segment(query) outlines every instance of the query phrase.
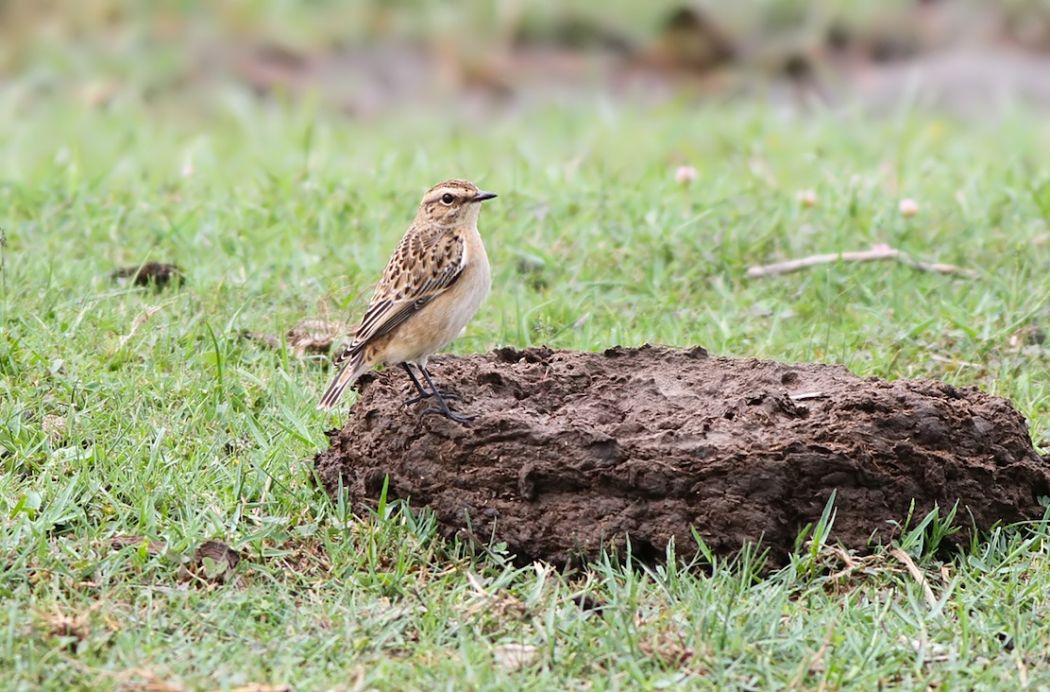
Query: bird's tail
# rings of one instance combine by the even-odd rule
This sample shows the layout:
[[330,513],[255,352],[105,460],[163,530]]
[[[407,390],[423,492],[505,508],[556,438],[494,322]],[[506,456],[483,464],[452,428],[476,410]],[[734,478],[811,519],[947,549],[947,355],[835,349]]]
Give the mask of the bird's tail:
[[354,382],[368,367],[362,350],[344,364],[327,388],[319,401],[318,408],[324,410],[333,408],[340,398],[344,390]]

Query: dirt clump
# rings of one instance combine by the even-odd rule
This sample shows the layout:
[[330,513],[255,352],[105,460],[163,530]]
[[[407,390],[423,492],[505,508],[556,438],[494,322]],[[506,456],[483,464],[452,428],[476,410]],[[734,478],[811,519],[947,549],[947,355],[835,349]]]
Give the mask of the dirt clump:
[[440,385],[465,397],[458,409],[478,416],[469,428],[437,416],[418,416],[426,403],[404,408],[409,383],[398,368],[361,378],[361,393],[343,429],[329,431],[330,447],[316,456],[318,474],[331,493],[342,485],[357,512],[373,506],[389,476],[388,495],[433,511],[443,536],[504,543],[518,561],[544,560],[561,566],[593,558],[604,548],[622,552],[629,535],[633,555],[647,561],[660,560],[672,539],[679,557],[695,555],[694,529],[715,553],[728,556],[754,541],[769,549],[772,565],[784,562],[803,526],[816,522],[834,490],[837,513],[831,538],[852,549],[865,550],[873,540],[885,542],[896,535],[914,500],[914,522],[936,507],[946,511],[958,502],[962,531],[954,538],[965,541],[972,529],[1042,517],[1040,498],[1050,495],[1050,463],[1034,451],[1023,416],[1004,399],[934,381],[886,381],[855,376],[843,367],[710,357],[702,348],[683,350],[647,346],[594,353],[504,348],[482,356],[435,358],[432,370]]
[[201,544],[196,550],[192,558],[185,561],[179,572],[179,579],[184,580],[196,580],[202,582],[224,583],[230,580],[242,558],[241,553],[220,540],[208,540]]
[[119,283],[129,282],[135,286],[152,287],[159,289],[169,285],[182,286],[185,282],[185,276],[181,268],[173,264],[150,261],[143,264],[125,267],[113,271],[110,275],[111,279]]

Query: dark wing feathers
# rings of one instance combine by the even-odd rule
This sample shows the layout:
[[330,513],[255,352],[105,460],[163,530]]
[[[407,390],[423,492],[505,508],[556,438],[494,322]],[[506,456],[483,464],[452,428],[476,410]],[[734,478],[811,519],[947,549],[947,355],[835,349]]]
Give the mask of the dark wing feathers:
[[462,273],[466,263],[465,240],[461,232],[431,234],[415,233],[409,232],[403,239],[387,266],[352,341],[334,361],[337,366],[357,354],[371,341],[388,334],[454,284]]

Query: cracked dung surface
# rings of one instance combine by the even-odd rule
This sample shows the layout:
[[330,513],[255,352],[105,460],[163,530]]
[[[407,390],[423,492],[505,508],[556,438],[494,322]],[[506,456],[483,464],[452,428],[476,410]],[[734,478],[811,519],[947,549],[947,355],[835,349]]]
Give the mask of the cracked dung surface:
[[621,551],[629,534],[634,556],[650,561],[662,558],[667,542],[673,538],[678,556],[695,555],[692,527],[717,554],[728,555],[759,539],[775,565],[784,562],[802,526],[817,521],[833,490],[837,499],[832,540],[858,550],[892,537],[915,500],[915,522],[936,505],[946,510],[958,500],[962,540],[971,528],[1042,517],[1038,497],[1050,495],[1050,464],[1034,451],[1024,419],[1006,399],[933,381],[890,381],[858,377],[839,366],[712,358],[701,348],[685,350],[646,346],[594,353],[504,348],[482,356],[435,358],[431,369],[440,385],[465,396],[452,407],[478,416],[471,428],[437,417],[416,415],[426,404],[403,408],[408,382],[400,368],[366,376],[343,429],[329,431],[330,447],[315,457],[320,478],[332,493],[341,481],[356,512],[374,504],[389,474],[389,495],[434,511],[442,535],[504,542],[519,562],[541,559],[561,566],[595,557],[603,547]]

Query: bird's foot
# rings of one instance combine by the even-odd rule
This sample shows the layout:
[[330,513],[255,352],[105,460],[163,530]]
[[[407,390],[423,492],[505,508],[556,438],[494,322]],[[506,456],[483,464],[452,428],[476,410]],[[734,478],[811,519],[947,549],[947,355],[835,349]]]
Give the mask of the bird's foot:
[[[435,396],[433,392],[427,392],[427,393],[414,396],[404,400],[403,405],[408,407]],[[450,400],[463,401],[463,397],[457,393],[445,390],[438,389],[437,394],[441,399]]]
[[438,414],[458,423],[465,426],[469,426],[476,416],[462,414],[456,413],[447,407],[436,407],[432,406],[423,410],[420,415],[421,417],[432,414]]

